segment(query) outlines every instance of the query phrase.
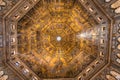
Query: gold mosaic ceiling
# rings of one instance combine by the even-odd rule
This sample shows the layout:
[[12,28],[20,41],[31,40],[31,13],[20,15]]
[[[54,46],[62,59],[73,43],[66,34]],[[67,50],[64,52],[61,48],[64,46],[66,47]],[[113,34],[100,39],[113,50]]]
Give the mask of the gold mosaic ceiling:
[[120,8],[119,4],[120,0],[0,0],[0,79],[11,80],[119,80],[120,78],[120,67],[119,69],[120,63],[120,42],[119,38],[120,30]]
[[96,28],[98,24],[97,23],[81,5],[79,2],[72,0],[65,0],[61,1],[52,2],[44,1],[39,1],[36,6],[33,7],[18,23],[18,51],[20,54],[16,55],[24,62],[41,78],[58,78],[56,77],[63,78],[71,78],[76,76],[92,62],[96,59],[98,51],[98,46],[97,41],[99,37],[99,28]]

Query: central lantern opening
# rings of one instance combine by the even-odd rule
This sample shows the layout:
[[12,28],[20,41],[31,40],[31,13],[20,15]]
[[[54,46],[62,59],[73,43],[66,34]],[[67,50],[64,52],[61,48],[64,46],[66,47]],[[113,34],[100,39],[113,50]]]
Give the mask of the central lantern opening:
[[[97,54],[99,50],[98,48],[99,43],[97,42],[99,38],[99,32],[96,27],[98,25],[97,23],[92,16],[90,16],[88,12],[82,7],[79,1],[75,0],[41,0],[18,22],[17,32],[18,36],[18,52],[17,56],[37,75],[41,78],[71,78],[75,77],[82,72],[83,68],[84,69],[90,64],[97,58]],[[83,35],[85,36],[80,36]]]
[[59,42],[63,39],[62,38],[61,36],[57,36],[56,40]]

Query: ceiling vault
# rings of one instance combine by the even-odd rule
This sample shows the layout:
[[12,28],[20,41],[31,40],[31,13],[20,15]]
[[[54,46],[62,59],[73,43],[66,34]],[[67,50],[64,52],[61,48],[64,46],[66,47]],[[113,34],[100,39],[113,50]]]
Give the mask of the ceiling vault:
[[0,80],[120,80],[120,0],[0,0]]

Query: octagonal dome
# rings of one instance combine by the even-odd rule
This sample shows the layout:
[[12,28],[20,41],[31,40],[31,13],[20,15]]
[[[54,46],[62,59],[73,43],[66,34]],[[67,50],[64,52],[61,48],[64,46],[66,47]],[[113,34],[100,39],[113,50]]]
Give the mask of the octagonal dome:
[[[20,75],[23,76],[26,80],[30,75],[32,80],[47,79],[57,79],[59,78],[64,80],[65,79],[84,79],[84,77],[93,74],[106,64],[107,64],[107,59],[106,55],[108,55],[108,50],[107,45],[108,47],[107,37],[109,34],[108,29],[108,21],[109,21],[105,15],[101,12],[97,10],[97,12],[94,12],[94,8],[90,7],[91,4],[85,1],[80,0],[54,0],[56,1],[48,0],[33,0],[29,1],[25,1],[26,5],[22,7],[18,7],[19,11],[10,13],[11,15],[7,17],[12,20],[7,24],[10,25],[11,30],[9,31],[10,35],[11,42],[9,45],[9,51],[10,55],[6,57],[10,60],[8,64],[14,68],[18,71],[18,73],[24,73]],[[89,5],[88,8],[84,5]],[[19,70],[23,70],[21,71],[19,72]],[[99,68],[96,67],[99,66]]]

